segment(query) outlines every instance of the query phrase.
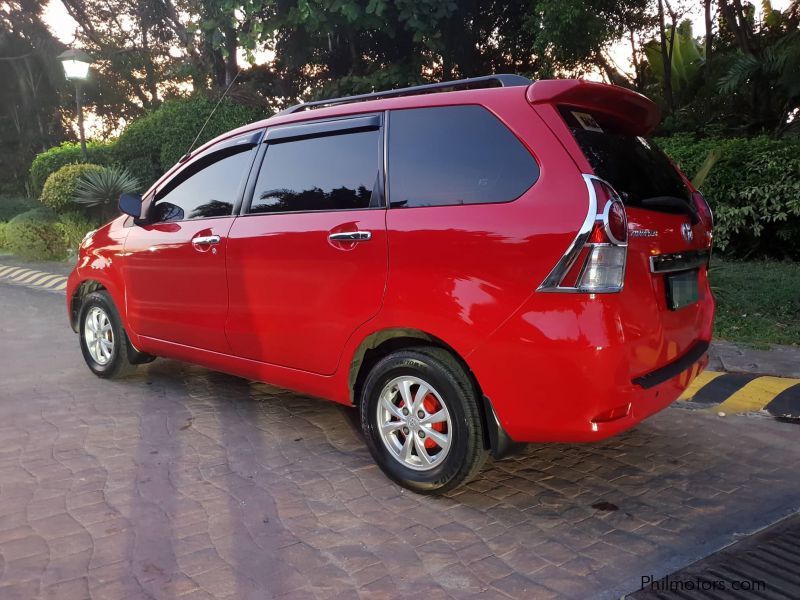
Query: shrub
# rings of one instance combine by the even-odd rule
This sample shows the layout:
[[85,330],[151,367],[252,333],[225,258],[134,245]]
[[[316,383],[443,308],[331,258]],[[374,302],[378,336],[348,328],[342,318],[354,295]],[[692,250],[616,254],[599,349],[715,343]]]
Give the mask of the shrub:
[[72,201],[75,195],[78,180],[88,173],[102,171],[103,167],[91,164],[69,164],[62,167],[57,171],[48,177],[43,189],[40,200],[44,205],[53,209],[57,210],[72,206]]
[[105,220],[117,213],[117,203],[121,194],[136,192],[140,186],[139,182],[127,169],[119,167],[105,167],[98,171],[87,172],[78,180],[73,199],[76,204],[95,209],[101,220]]
[[97,223],[93,220],[78,212],[67,212],[58,216],[55,226],[62,237],[66,250],[71,254],[76,254],[79,246],[87,232],[97,228]]
[[[189,98],[166,101],[158,108],[128,125],[117,141],[114,150],[115,162],[130,169],[134,176],[140,179],[143,188],[149,187],[158,177],[176,163],[186,152],[216,104],[217,99],[198,95]],[[266,110],[242,105],[228,99],[224,99],[203,131],[195,147],[223,133],[235,128],[269,116]]]
[[87,143],[87,161],[82,158],[80,144],[75,142],[65,142],[58,146],[49,149],[37,155],[32,162],[29,172],[32,192],[37,195],[41,193],[47,179],[51,175],[67,164],[84,163],[90,163],[104,165],[113,164],[113,143],[108,143],[91,141]]
[[0,195],[0,221],[7,221],[17,215],[32,209],[36,206],[35,201],[21,196],[6,196]]
[[6,229],[7,223],[4,222],[0,222],[0,251],[6,250]]
[[13,253],[25,259],[34,260],[59,260],[64,258],[66,254],[66,247],[63,236],[56,225],[56,215],[50,210],[46,208],[37,208],[21,214],[15,217],[5,225],[5,233],[7,249]]
[[681,134],[666,138],[661,138],[656,141],[690,178],[699,170],[709,153],[715,150],[720,155],[700,188],[715,214],[715,248],[732,255],[741,256],[756,254],[778,257],[800,258],[800,141],[794,139],[776,140],[763,136],[751,138],[709,138],[697,140],[690,134]]

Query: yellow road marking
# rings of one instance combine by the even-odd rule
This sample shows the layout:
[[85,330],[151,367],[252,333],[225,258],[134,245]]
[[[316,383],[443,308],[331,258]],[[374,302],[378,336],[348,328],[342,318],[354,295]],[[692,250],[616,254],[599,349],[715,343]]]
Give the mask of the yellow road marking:
[[40,273],[31,279],[27,282],[29,285],[33,285],[35,286],[39,285],[46,280],[54,276],[50,273]]
[[34,271],[33,273],[29,274],[22,278],[16,281],[19,283],[24,283],[26,284],[31,282],[40,276],[46,274],[38,271]]
[[44,287],[48,289],[64,289],[62,288],[56,287],[62,284],[66,287],[66,280],[63,276],[59,276],[59,277],[49,282],[45,285],[39,287]]
[[729,397],[723,402],[712,409],[714,411],[736,413],[757,411],[761,410],[780,393],[798,383],[799,379],[762,376],[751,381]]
[[680,401],[685,401],[690,399],[704,386],[720,376],[726,374],[723,372],[707,371],[703,371],[696,377],[679,398]]
[[7,277],[11,277],[24,270],[23,268],[17,267],[9,267],[9,270],[4,272],[3,276]]
[[35,272],[35,271],[27,269],[22,269],[21,271],[14,274],[11,278],[12,281],[19,281],[23,278],[30,274]]
[[53,283],[58,280],[59,280],[64,276],[58,275],[48,274],[47,276],[41,279],[35,284],[39,287],[45,287]]
[[0,277],[6,280],[14,283],[37,287],[54,291],[60,291],[65,289],[67,284],[67,276],[18,267],[0,266]]

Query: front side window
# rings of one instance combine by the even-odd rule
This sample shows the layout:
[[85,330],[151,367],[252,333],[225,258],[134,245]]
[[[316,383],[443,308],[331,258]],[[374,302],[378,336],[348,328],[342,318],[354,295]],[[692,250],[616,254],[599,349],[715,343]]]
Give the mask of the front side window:
[[381,197],[379,185],[381,149],[381,136],[378,129],[369,131],[353,131],[324,136],[269,144],[255,187],[250,213],[266,213],[308,211],[331,211],[380,207]]
[[389,122],[389,198],[392,207],[414,207],[506,202],[514,200],[530,188],[539,176],[539,167],[527,149],[495,116],[479,105],[437,107],[392,111]]
[[149,220],[153,222],[177,221],[226,216],[231,215],[240,191],[241,184],[251,165],[256,145],[251,143],[234,143],[202,156],[190,164],[157,191]]

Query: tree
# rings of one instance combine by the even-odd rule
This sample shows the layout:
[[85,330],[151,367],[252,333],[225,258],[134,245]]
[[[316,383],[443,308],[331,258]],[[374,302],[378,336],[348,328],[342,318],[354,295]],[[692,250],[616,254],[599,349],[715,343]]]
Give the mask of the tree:
[[4,84],[0,89],[0,138],[3,142],[0,152],[0,169],[4,174],[4,187],[23,188],[25,175],[33,155],[44,150],[64,138],[66,132],[59,108],[59,89],[63,82],[63,75],[56,57],[63,49],[50,32],[42,20],[43,5],[35,0],[13,0],[0,4],[0,80]]

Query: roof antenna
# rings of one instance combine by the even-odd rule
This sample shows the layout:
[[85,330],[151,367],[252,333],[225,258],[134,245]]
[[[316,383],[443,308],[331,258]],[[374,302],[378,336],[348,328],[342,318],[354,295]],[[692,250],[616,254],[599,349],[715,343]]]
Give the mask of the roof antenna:
[[208,123],[216,111],[222,101],[228,93],[241,73],[242,69],[239,68],[238,72],[220,97],[214,108],[209,115],[203,125],[200,129],[186,153],[179,159],[179,163],[185,162],[189,158],[194,147]]

